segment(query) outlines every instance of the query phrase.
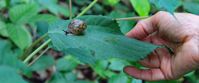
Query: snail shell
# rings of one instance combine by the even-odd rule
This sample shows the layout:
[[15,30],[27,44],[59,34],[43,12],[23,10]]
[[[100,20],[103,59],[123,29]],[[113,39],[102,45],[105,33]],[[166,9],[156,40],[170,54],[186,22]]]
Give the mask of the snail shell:
[[78,19],[74,19],[76,20],[73,20],[69,23],[68,28],[68,33],[74,34],[75,35],[79,35],[83,34],[84,31],[87,27],[86,23],[83,21]]

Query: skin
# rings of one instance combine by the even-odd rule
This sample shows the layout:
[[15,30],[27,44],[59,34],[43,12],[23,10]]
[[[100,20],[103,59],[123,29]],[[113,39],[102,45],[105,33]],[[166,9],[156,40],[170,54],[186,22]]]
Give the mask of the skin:
[[152,43],[158,45],[165,45],[173,50],[173,53],[169,53],[169,51],[165,48],[159,48],[157,49],[146,58],[139,63],[146,67],[148,68],[146,69],[139,69],[132,66],[128,66],[124,68],[124,71],[128,74],[136,78],[149,81],[165,80],[169,80],[176,79],[181,77],[185,74],[189,72],[198,68],[199,66],[199,16],[193,15],[194,14],[182,13],[174,13],[175,17],[173,16],[169,13],[161,11],[150,17],[146,19],[139,21],[135,27],[129,32],[125,35],[131,38],[135,38],[139,40]]

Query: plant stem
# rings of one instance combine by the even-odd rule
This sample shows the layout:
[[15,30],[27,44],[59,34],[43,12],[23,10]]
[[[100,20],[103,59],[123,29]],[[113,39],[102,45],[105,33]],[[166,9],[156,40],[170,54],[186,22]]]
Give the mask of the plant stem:
[[81,13],[76,16],[79,17],[86,13],[93,5],[94,7],[94,4],[99,0],[95,0],[90,4],[88,4],[90,5],[86,7]]
[[31,62],[30,63],[28,66],[30,66],[36,62],[44,53],[50,49],[50,47],[47,47],[44,51],[43,50],[41,54],[38,55],[40,56],[38,56]]
[[26,49],[24,53],[21,57],[22,60],[25,59],[25,56],[26,58],[32,49],[34,47],[39,44],[43,39],[44,41],[44,38],[48,36],[48,34],[44,34],[44,35],[40,37],[40,38],[33,42],[31,46],[27,48],[27,51]]
[[148,18],[148,16],[144,16],[142,17],[133,17],[121,18],[116,18],[115,20],[119,21],[120,20],[137,20],[144,19]]
[[32,57],[43,48],[48,45],[51,41],[51,39],[49,39],[45,42],[39,47],[28,56],[23,62],[24,63],[25,63],[29,62]]
[[11,0],[5,0],[6,6],[8,9],[10,6],[10,4]]
[[70,20],[71,20],[73,15],[72,12],[72,0],[69,0],[69,6],[70,16]]

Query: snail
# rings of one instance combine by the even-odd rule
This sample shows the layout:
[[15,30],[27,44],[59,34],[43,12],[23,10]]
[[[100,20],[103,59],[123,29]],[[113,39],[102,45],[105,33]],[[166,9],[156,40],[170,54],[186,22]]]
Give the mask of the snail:
[[66,34],[70,33],[76,35],[82,35],[84,31],[87,27],[86,23],[84,21],[77,19],[75,19],[71,21],[68,26],[68,30],[63,32],[67,33]]

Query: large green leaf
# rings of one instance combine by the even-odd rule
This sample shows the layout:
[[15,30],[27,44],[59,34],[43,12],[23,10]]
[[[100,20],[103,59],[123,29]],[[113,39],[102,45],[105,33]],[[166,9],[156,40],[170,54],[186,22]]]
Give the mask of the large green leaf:
[[65,58],[58,59],[56,65],[57,71],[71,71],[77,67],[78,63],[72,59],[72,57],[68,55],[69,56],[63,57]]
[[198,2],[194,1],[190,2],[192,1],[185,1],[184,3],[183,1],[183,6],[185,10],[185,11],[195,14],[199,15],[199,0]]
[[150,4],[148,0],[130,0],[130,1],[137,13],[141,16],[148,16],[148,15],[150,11]]
[[[110,62],[109,69],[116,71],[123,71],[123,68],[128,65],[132,65],[130,63],[124,60],[118,59],[111,59]],[[119,66],[119,67],[118,68],[118,66]]]
[[84,20],[87,24],[87,28],[84,35],[79,36],[71,35],[65,35],[64,31],[70,21],[61,20],[57,22],[52,25],[51,26],[48,33],[52,41],[54,47],[58,50],[62,51],[66,53],[70,53],[71,55],[76,56],[79,60],[90,64],[96,62],[96,60],[103,60],[113,58],[120,58],[126,60],[132,61],[136,61],[144,58],[155,49],[157,48],[157,46],[147,43],[139,41],[134,39],[128,38],[122,34],[118,25],[116,21],[112,20],[114,18],[111,18],[103,16],[84,16],[79,18],[79,19]]
[[[77,76],[73,74],[73,76],[71,72],[67,74],[64,75],[60,72],[56,72],[49,81],[48,83],[95,83],[93,82],[89,82],[91,81],[77,79]],[[69,76],[69,74],[70,74],[70,75]]]
[[105,78],[114,76],[115,75],[116,75],[113,71],[109,70],[109,66],[110,66],[109,62],[106,60],[102,60],[100,61],[99,61],[94,65],[92,67],[95,72],[96,73],[101,77]]
[[5,0],[1,0],[0,3],[0,9],[4,8],[5,6],[6,8],[6,1]]
[[0,29],[0,35],[5,36],[3,37],[8,37],[8,34],[6,24],[4,22],[0,21],[0,26],[1,24]]
[[[120,27],[121,32],[124,34],[125,34],[130,31],[133,27],[134,24],[135,26],[135,21],[129,20],[131,21],[127,21],[122,20],[118,21],[117,21]],[[131,17],[135,16],[135,14],[133,12],[127,13],[120,11],[112,11],[109,16],[113,17],[114,18],[118,18]]]
[[105,4],[113,6],[117,4],[117,2],[118,4],[120,0],[104,0],[104,2]]
[[26,64],[21,63],[23,62],[18,59],[16,54],[12,51],[11,47],[11,43],[7,42],[9,41],[4,40],[0,40],[0,65],[8,66],[14,68],[15,69],[21,73],[26,74],[30,74],[30,69],[29,69],[24,65]]
[[58,15],[59,12],[58,9],[59,6],[57,4],[57,0],[34,0],[40,5],[42,5],[40,6],[48,9],[48,10],[54,14]]
[[30,19],[31,18],[37,14],[38,13],[38,9],[37,5],[33,4],[23,4],[15,6],[9,10],[9,15],[12,22],[19,23],[27,23]]
[[33,16],[29,22],[35,23],[36,22],[44,22],[42,21],[50,23],[55,21],[58,20],[58,17],[48,14],[41,14]]
[[8,24],[7,27],[8,33],[10,38],[19,48],[23,50],[24,49],[31,45],[32,39],[30,34],[26,28],[22,25],[20,25]]
[[22,79],[22,78],[18,73],[17,75],[17,71],[14,69],[10,67],[6,66],[0,66],[0,77],[1,83],[28,83],[26,81]]
[[130,81],[127,76],[123,73],[120,73],[120,74],[112,76],[108,81],[108,83],[131,83],[128,81]]
[[45,55],[47,56],[42,56],[39,58],[40,59],[36,61],[31,67],[32,70],[37,71],[44,70],[51,67],[55,64],[55,61],[53,57],[51,56],[49,56]]
[[[56,4],[59,2],[56,0],[35,0],[40,6],[41,4],[41,8],[42,7],[49,10],[49,12],[50,12],[58,16],[59,15],[61,14],[68,17],[70,14],[68,6]],[[72,9],[73,14],[75,14],[77,11],[77,9],[74,5]],[[81,0],[81,4],[83,1]]]
[[150,2],[156,6],[159,10],[165,10],[171,13],[173,13],[181,4],[181,0],[150,0]]

